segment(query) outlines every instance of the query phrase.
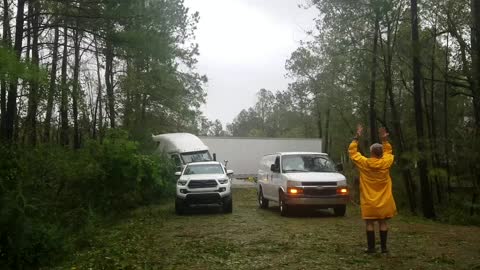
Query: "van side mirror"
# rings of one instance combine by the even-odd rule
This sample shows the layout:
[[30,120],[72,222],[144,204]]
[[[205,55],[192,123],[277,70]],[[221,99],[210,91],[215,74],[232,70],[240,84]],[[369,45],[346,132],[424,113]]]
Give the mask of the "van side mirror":
[[176,171],[178,172],[175,172],[175,176],[181,176],[182,173],[180,171]]
[[274,172],[279,172],[279,168],[276,164],[272,164],[270,168],[271,171]]
[[232,170],[227,170],[227,175],[231,176],[232,175],[234,174],[234,171]]
[[336,170],[340,172],[342,172],[344,170],[343,165],[342,163],[338,163],[340,164],[336,164]]

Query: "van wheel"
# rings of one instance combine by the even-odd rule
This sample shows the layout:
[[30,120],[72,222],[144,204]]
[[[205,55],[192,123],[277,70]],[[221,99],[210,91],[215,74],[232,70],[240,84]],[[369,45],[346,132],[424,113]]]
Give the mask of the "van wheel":
[[335,216],[345,216],[346,210],[346,205],[342,205],[334,207],[334,212]]
[[233,211],[233,202],[232,197],[229,197],[225,199],[223,203],[223,212],[226,213],[232,213]]
[[285,216],[284,217],[288,216],[289,212],[289,208],[285,201],[284,197],[283,192],[279,191],[279,207],[281,216]]
[[175,213],[178,215],[183,215],[185,211],[185,205],[183,201],[184,200],[182,200],[178,198],[176,198],[175,203]]
[[263,192],[262,188],[259,188],[258,196],[258,200],[259,206],[260,208],[264,209],[268,208],[269,204],[269,201],[268,200],[264,198],[263,193]]

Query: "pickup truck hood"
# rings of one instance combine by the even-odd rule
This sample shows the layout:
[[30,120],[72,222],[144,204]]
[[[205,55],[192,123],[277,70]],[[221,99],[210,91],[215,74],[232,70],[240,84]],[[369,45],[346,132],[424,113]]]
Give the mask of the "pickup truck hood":
[[218,179],[222,179],[229,178],[224,174],[197,174],[193,175],[183,175],[181,178],[181,180],[188,180],[186,181],[193,180],[205,180]]
[[312,182],[322,182],[340,181],[344,180],[346,184],[346,180],[345,176],[339,173],[331,172],[327,173],[323,172],[299,172],[295,173],[288,173],[284,174],[287,179],[287,180],[305,182],[311,181]]

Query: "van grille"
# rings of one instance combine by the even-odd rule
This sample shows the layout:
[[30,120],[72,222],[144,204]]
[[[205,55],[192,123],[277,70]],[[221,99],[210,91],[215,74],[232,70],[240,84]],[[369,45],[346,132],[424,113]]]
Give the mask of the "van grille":
[[310,188],[306,188],[304,189],[304,193],[305,195],[314,196],[327,196],[336,195],[336,189],[322,189]]
[[302,186],[337,186],[337,182],[302,182]]
[[188,185],[188,187],[192,189],[201,188],[209,188],[216,187],[217,185],[217,181],[215,180],[191,180]]

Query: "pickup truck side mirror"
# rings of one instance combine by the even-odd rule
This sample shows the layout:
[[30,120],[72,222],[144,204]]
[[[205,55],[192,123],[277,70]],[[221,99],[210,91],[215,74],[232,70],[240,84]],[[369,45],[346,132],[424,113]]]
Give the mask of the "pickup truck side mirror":
[[232,170],[227,170],[227,175],[230,176],[234,174],[234,171]]
[[272,164],[270,168],[271,171],[274,172],[279,172],[279,168],[276,164]]
[[344,170],[343,165],[342,163],[338,163],[340,164],[336,164],[336,170],[340,172],[342,172]]
[[178,172],[175,172],[175,176],[181,176],[181,172],[180,171],[176,171]]

